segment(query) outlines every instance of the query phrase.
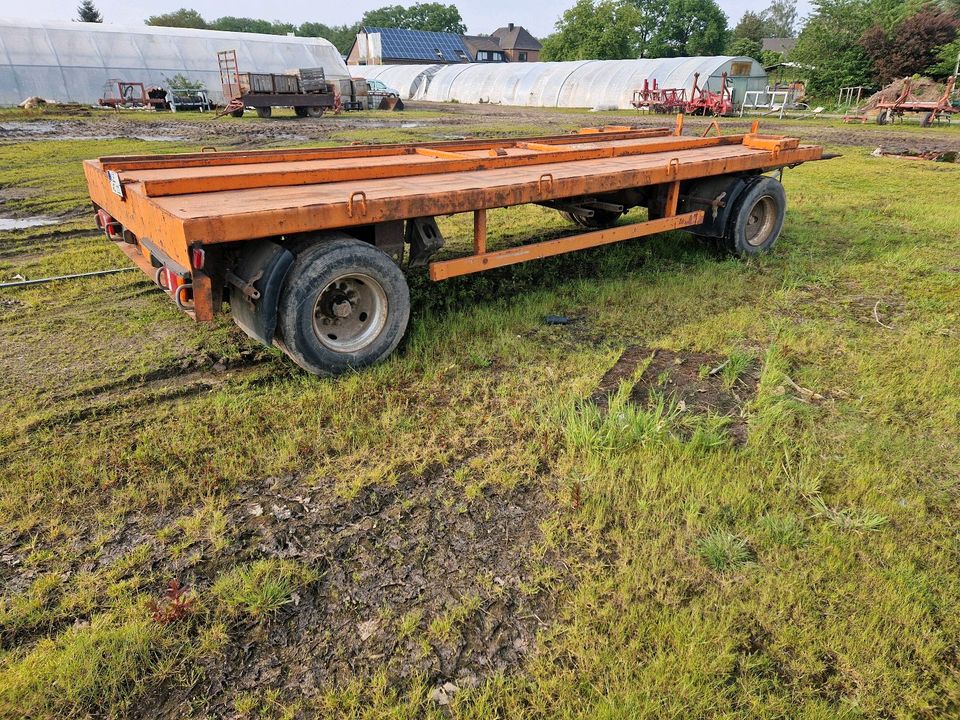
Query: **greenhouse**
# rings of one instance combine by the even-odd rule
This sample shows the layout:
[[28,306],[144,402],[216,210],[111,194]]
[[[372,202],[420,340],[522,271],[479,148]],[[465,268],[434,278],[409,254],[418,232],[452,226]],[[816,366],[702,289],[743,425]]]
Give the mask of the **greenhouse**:
[[424,92],[429,81],[443,65],[435,64],[431,65],[368,65],[348,66],[349,71],[356,77],[361,77],[369,80],[376,79],[397,90],[402,99],[412,99]]
[[349,77],[349,72],[337,49],[324,39],[146,26],[125,27],[107,24],[68,22],[40,22],[0,19],[0,105],[15,105],[32,96],[60,102],[69,101],[93,105],[103,96],[106,85],[112,78],[147,85],[167,85],[167,79],[180,73],[193,81],[202,81],[215,102],[222,102],[217,52],[236,48],[240,72],[278,73],[303,67],[323,67],[328,77]]
[[[662,88],[683,88],[689,96],[696,74],[700,73],[699,85],[718,92],[723,73],[727,74],[734,103],[740,102],[747,90],[762,90],[767,86],[768,78],[761,65],[749,57],[714,56],[626,60],[600,60],[524,63],[481,63],[435,66],[350,66],[351,71],[364,73],[365,77],[376,77],[399,90],[404,98],[439,102],[488,103],[518,106],[629,109],[634,92],[642,88],[645,80]],[[409,76],[416,79],[405,84],[399,81]],[[389,82],[386,77],[397,77],[397,83]]]

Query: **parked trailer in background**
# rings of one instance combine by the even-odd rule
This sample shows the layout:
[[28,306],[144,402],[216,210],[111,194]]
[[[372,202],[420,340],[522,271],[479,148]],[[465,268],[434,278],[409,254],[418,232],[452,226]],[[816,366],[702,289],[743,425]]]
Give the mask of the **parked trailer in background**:
[[259,117],[266,118],[272,116],[272,107],[292,107],[298,117],[321,117],[325,110],[335,106],[336,98],[324,79],[317,80],[317,70],[322,77],[323,69],[311,69],[311,75],[306,85],[310,90],[305,92],[298,74],[240,73],[235,50],[218,52],[218,61],[224,97],[228,102],[222,114],[230,114],[234,117],[242,117],[246,107],[253,107]]
[[[787,137],[751,133],[703,138],[681,136],[682,115],[674,129],[588,128],[576,134],[511,140],[468,140],[416,144],[115,157],[85,161],[84,168],[99,227],[195,320],[210,320],[228,303],[235,322],[254,339],[278,346],[301,367],[316,374],[333,374],[377,362],[393,352],[406,330],[411,305],[404,270],[427,264],[432,281],[678,229],[721,239],[730,250],[746,257],[769,250],[780,234],[787,202],[781,183],[763,173],[822,158],[822,148]],[[587,232],[495,251],[487,250],[487,210],[530,203],[557,209]],[[434,217],[471,211],[474,217],[473,252],[465,257],[433,260],[445,240]],[[616,223],[634,205],[648,208],[647,220],[625,225]]]
[[960,111],[960,105],[953,98],[953,94],[956,78],[952,75],[948,80],[943,94],[937,101],[921,101],[911,95],[912,81],[910,77],[904,78],[902,91],[893,102],[879,102],[876,107],[880,111],[876,117],[877,124],[884,125],[898,118],[902,119],[905,113],[919,113],[921,127],[930,127],[938,118],[946,116],[949,120],[951,115]]

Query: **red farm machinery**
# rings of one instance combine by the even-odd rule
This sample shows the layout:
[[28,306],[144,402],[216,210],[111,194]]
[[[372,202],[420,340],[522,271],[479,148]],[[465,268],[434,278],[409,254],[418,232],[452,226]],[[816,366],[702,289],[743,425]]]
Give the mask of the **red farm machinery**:
[[699,83],[700,74],[695,72],[693,84],[689,97],[685,88],[660,88],[656,79],[651,82],[645,78],[643,88],[634,92],[631,104],[639,111],[643,110],[656,113],[680,113],[719,116],[728,115],[733,109],[732,94],[728,85],[726,73],[722,73],[719,92],[710,91],[707,82],[701,87]]
[[960,112],[960,101],[952,99],[956,78],[952,75],[947,81],[944,92],[939,99],[932,101],[923,101],[913,96],[911,92],[913,86],[911,77],[904,78],[902,90],[892,102],[879,102],[876,107],[879,112],[876,118],[877,124],[884,125],[898,118],[902,120],[905,113],[919,113],[921,127],[929,127],[938,119],[945,116],[949,120],[952,114]]

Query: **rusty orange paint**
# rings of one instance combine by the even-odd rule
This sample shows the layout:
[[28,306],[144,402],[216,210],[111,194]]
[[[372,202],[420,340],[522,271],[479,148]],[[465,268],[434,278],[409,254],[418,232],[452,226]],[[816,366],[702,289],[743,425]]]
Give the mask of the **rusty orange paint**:
[[431,263],[429,267],[430,280],[438,281],[457,276],[479,272],[505,266],[613,243],[700,224],[705,216],[702,210],[678,215],[565,237],[502,250]]
[[487,223],[486,209],[474,210],[474,254],[479,255],[486,253]]
[[[474,212],[474,256],[432,264],[431,277],[441,278],[695,224],[694,214],[675,215],[681,181],[740,172],[759,172],[821,158],[820,146],[800,145],[798,139],[754,133],[702,138],[672,134],[666,127],[640,131],[613,125],[572,134],[519,139],[451,141],[421,144],[184,154],[175,156],[108,157],[84,162],[84,170],[92,199],[136,237],[148,241],[182,266],[190,268],[190,247],[321,232],[385,222],[466,212]],[[600,195],[628,189],[667,185],[666,218],[493,253],[486,250],[487,209]],[[209,319],[216,303],[209,277],[195,272],[194,316]],[[152,270],[148,256],[124,242],[122,250],[149,274]],[[119,173],[124,197],[113,194],[107,173],[110,169]],[[678,115],[675,132],[682,131],[683,117]]]
[[609,142],[595,142],[581,147],[537,144],[519,142],[505,145],[499,149],[531,150],[523,154],[465,155],[466,151],[456,153],[419,147],[414,154],[388,152],[381,156],[369,156],[362,158],[331,158],[273,163],[265,169],[261,163],[245,166],[228,165],[220,168],[211,165],[202,168],[129,170],[125,176],[132,180],[140,179],[143,193],[150,197],[158,197],[220,191],[354,181],[466,172],[481,170],[649,154],[669,151],[742,144],[743,134],[707,138],[638,138],[636,142],[617,144]]

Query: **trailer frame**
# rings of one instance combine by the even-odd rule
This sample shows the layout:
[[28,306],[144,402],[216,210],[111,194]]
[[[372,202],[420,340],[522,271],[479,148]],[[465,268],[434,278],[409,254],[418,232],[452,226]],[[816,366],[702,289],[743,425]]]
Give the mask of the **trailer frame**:
[[960,112],[960,107],[952,105],[952,97],[956,81],[956,76],[950,76],[947,81],[944,92],[937,101],[921,101],[911,95],[912,85],[912,78],[908,76],[903,79],[903,88],[897,98],[891,102],[879,102],[876,107],[879,111],[876,117],[876,123],[881,126],[898,118],[902,121],[905,113],[917,113],[921,115],[920,121],[921,127],[929,127],[942,116],[946,116],[949,122],[951,114]]
[[[84,169],[100,228],[185,311],[197,320],[211,320],[228,299],[235,319],[249,334],[268,344],[273,343],[284,279],[298,256],[298,248],[345,236],[378,250],[405,269],[427,264],[430,279],[436,281],[682,228],[706,236],[729,238],[741,210],[737,198],[749,195],[764,172],[822,158],[822,147],[800,145],[796,138],[760,134],[756,121],[748,134],[684,137],[682,113],[672,128],[585,127],[576,134],[515,139],[442,141],[430,143],[106,157],[85,162]],[[555,208],[589,231],[501,249],[488,249],[488,209],[534,204]],[[473,213],[472,252],[462,257],[434,259],[444,240],[433,218],[463,212]],[[647,207],[648,219],[620,226],[615,222],[631,206]],[[745,255],[767,250],[780,232],[754,246],[739,244],[732,248]]]

